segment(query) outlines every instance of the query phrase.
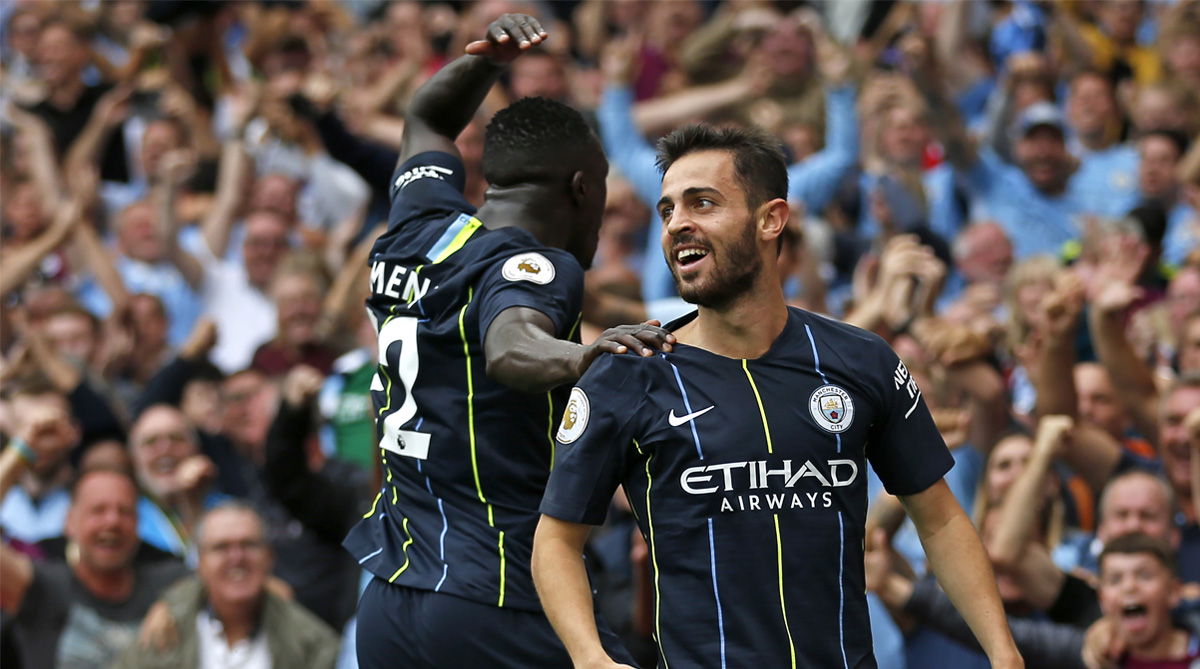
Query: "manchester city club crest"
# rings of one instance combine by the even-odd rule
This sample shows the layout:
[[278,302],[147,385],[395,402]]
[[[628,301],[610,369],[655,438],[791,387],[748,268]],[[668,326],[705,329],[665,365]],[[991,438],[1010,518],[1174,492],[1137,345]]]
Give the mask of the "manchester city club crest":
[[815,390],[810,397],[809,404],[810,412],[814,420],[825,430],[836,433],[842,432],[849,428],[853,420],[854,408],[853,401],[848,393],[840,387],[835,385],[825,385]]

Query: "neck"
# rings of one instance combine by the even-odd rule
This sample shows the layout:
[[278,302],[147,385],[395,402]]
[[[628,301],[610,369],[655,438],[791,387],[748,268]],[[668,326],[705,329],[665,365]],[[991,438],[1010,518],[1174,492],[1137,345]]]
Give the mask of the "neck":
[[676,335],[681,342],[730,358],[752,359],[759,358],[767,352],[784,329],[788,316],[787,306],[779,287],[779,280],[775,272],[764,269],[754,287],[729,305],[721,307],[700,307],[696,319],[679,329]]
[[1131,656],[1144,660],[1163,660],[1180,658],[1186,654],[1188,638],[1188,634],[1182,630],[1169,627],[1163,633],[1143,644],[1131,646],[1129,650]]
[[221,603],[210,601],[215,616],[222,623],[225,639],[231,648],[235,643],[253,636],[258,625],[259,617],[262,607],[262,597],[249,607],[230,603]]
[[110,601],[121,601],[127,598],[132,591],[134,584],[134,573],[132,569],[127,567],[113,570],[100,570],[89,567],[85,560],[80,560],[74,565],[74,572],[77,579],[84,585],[87,590],[99,599]]
[[1057,196],[1062,194],[1066,191],[1067,179],[1059,179],[1050,184],[1046,187],[1037,187],[1037,190],[1043,194],[1049,196]]
[[1171,209],[1179,202],[1179,188],[1173,188],[1160,193],[1157,195],[1147,195],[1143,194],[1143,200],[1147,200],[1157,202],[1163,205],[1167,210],[1168,216],[1171,212]]
[[54,106],[61,109],[73,106],[79,98],[84,87],[82,80],[77,76],[69,79],[65,82],[50,87],[50,92],[47,100]]
[[[562,223],[574,215],[555,203],[556,198],[549,198],[546,187],[530,184],[522,184],[510,187],[488,186],[484,203],[478,210],[476,217],[490,229],[509,227],[519,227],[531,233],[543,244],[551,247],[562,248],[566,246],[568,227]],[[534,202],[544,202],[546,206],[533,206]]]
[[66,482],[68,471],[66,467],[61,466],[43,477],[31,471],[27,471],[22,480],[22,486],[30,498],[38,499],[55,487]]
[[1109,133],[1104,129],[1095,132],[1077,135],[1079,142],[1086,148],[1091,151],[1098,151],[1106,149],[1114,143],[1109,138]]

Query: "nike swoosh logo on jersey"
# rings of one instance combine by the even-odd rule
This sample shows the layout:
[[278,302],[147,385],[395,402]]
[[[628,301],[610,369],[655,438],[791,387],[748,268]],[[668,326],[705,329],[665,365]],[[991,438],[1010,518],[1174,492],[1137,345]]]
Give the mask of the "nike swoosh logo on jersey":
[[681,416],[676,416],[673,409],[671,411],[668,417],[668,421],[671,426],[680,426],[702,415],[715,408],[715,404],[704,409]]

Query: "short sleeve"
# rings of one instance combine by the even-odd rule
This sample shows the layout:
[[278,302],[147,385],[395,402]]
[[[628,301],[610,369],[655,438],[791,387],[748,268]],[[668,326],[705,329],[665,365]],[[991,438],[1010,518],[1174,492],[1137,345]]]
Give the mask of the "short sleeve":
[[570,522],[599,525],[604,522],[613,494],[625,477],[629,463],[634,462],[635,416],[645,389],[638,382],[638,367],[643,361],[641,357],[626,355],[601,355],[572,390],[556,436],[557,448],[555,461],[540,508],[540,513]]
[[479,305],[479,332],[485,336],[492,321],[503,311],[511,307],[529,307],[544,314],[553,322],[558,338],[566,338],[578,319],[582,309],[583,283],[583,271],[576,258],[556,248],[517,251],[498,259],[485,271],[477,285],[476,299]]
[[890,347],[880,341],[879,348],[880,371],[871,376],[878,380],[881,399],[880,413],[871,428],[866,449],[867,456],[887,491],[894,495],[909,495],[922,492],[944,477],[952,468],[954,461],[928,409],[921,392],[908,370]]
[[450,154],[441,152],[424,152],[412,157],[397,169],[393,176],[389,191],[391,201],[388,223],[389,232],[394,231],[411,220],[444,214],[472,213],[476,210],[463,196],[466,180],[464,167],[460,159]]
[[64,623],[70,599],[70,569],[64,565],[34,562],[32,578],[22,600],[20,608],[15,617],[16,621],[32,628],[44,625],[56,625]]

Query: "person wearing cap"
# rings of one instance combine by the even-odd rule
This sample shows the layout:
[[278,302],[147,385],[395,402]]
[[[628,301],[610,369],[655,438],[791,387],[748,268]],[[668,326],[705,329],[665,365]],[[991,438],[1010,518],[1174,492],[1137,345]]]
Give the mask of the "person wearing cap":
[[931,112],[931,127],[945,146],[947,159],[962,175],[977,205],[972,212],[973,219],[987,218],[1001,224],[1013,244],[1016,261],[1040,254],[1058,255],[1064,244],[1080,238],[1083,227],[1083,216],[1103,214],[1102,203],[1088,196],[1083,182],[1075,177],[1078,161],[1067,151],[1064,116],[1054,104],[1042,101],[1031,104],[1018,115],[1011,129],[1015,164],[1008,164],[989,147],[977,147],[967,135],[953,107],[933,82],[919,82]]

